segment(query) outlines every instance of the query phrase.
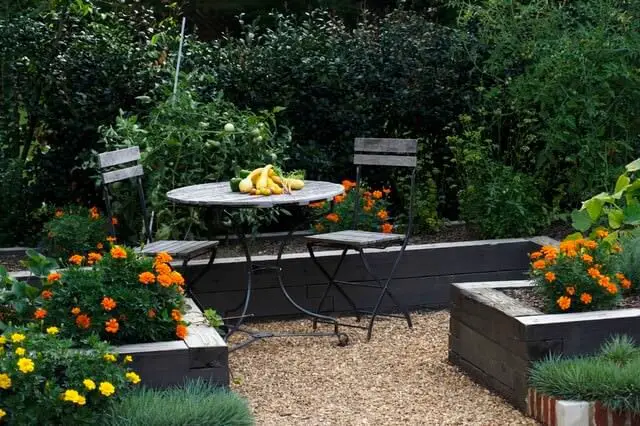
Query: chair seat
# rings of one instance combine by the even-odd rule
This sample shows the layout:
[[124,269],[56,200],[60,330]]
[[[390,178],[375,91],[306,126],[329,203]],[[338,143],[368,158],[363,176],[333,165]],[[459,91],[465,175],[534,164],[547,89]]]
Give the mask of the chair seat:
[[192,258],[209,252],[218,245],[218,241],[201,241],[179,240],[160,240],[149,243],[138,249],[138,252],[149,255],[155,255],[161,252],[166,252],[176,258]]
[[401,234],[383,233],[363,231],[353,230],[349,230],[315,235],[306,237],[307,240],[313,243],[326,246],[347,247],[359,248],[376,247],[384,247],[404,241],[405,236]]

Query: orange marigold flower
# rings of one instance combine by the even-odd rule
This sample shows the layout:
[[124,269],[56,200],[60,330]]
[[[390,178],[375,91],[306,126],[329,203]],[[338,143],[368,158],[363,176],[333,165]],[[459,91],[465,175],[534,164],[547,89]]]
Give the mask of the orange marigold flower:
[[90,210],[90,215],[91,219],[97,219],[100,217],[99,212],[97,208],[98,207],[92,207]]
[[177,271],[171,271],[170,276],[172,280],[172,283],[181,286],[185,284],[185,280],[181,273]]
[[381,225],[381,229],[383,233],[391,233],[393,230],[393,225],[389,223],[385,223]]
[[43,319],[47,316],[47,312],[46,310],[42,308],[39,308],[35,310],[34,314],[34,318],[37,319]]
[[580,301],[584,304],[590,304],[592,301],[592,296],[588,293],[582,293],[580,296]]
[[94,252],[90,252],[88,255],[88,264],[90,264],[90,265],[101,260],[103,256],[101,254]]
[[372,195],[373,194],[369,191],[365,191],[363,194],[364,198],[367,199],[371,197]]
[[52,283],[57,281],[60,280],[61,276],[61,274],[57,272],[50,272],[47,277],[47,281],[48,283]]
[[584,240],[583,246],[587,248],[592,250],[596,248],[597,248],[597,242],[592,240],[586,240],[585,242]]
[[323,201],[319,202],[310,203],[309,206],[310,208],[319,209],[324,207],[325,206],[325,202]]
[[584,262],[589,264],[593,262],[593,257],[591,255],[587,254],[583,254],[582,257],[582,259]]
[[147,316],[150,318],[155,318],[156,316],[156,311],[153,309],[149,309],[147,313]]
[[603,229],[600,229],[596,231],[596,236],[599,238],[605,238],[609,235],[608,231]]
[[571,300],[569,297],[565,296],[562,296],[557,299],[557,304],[562,311],[569,309],[571,304]]
[[99,250],[102,250],[104,247],[103,243],[99,242],[96,244],[96,248]]
[[155,258],[155,263],[167,263],[172,261],[173,259],[171,255],[170,255],[166,252],[161,252],[157,254]]
[[618,280],[622,280],[626,278],[622,273],[619,272],[615,274],[615,276]]
[[372,206],[368,204],[367,204],[363,207],[363,211],[367,213],[371,212],[372,208]]
[[618,291],[618,287],[614,284],[613,283],[609,283],[606,287],[607,291],[611,294],[616,294]]
[[329,213],[331,214],[326,215],[326,219],[330,221],[331,222],[336,223],[340,221],[340,218],[338,214],[334,213]]
[[598,284],[603,287],[606,287],[610,285],[610,278],[607,276],[601,276],[598,280]]
[[151,284],[155,282],[156,278],[154,274],[150,272],[143,272],[139,274],[139,281],[143,284]]
[[109,333],[113,333],[113,334],[117,333],[119,329],[119,325],[118,321],[114,318],[112,318],[105,322],[105,330]]
[[156,273],[161,274],[170,274],[172,270],[170,266],[168,264],[164,263],[155,263],[154,266]]
[[185,339],[188,333],[188,330],[186,326],[182,324],[178,324],[176,327],[176,336],[180,339]]
[[318,232],[323,232],[324,230],[324,226],[320,223],[318,223],[314,225],[315,230]]
[[576,292],[575,287],[571,286],[569,286],[565,288],[566,292],[566,293],[572,296],[575,295]]
[[85,314],[81,314],[76,317],[76,325],[80,328],[87,329],[89,328],[91,324],[91,320],[89,316]]
[[632,284],[631,281],[625,278],[621,280],[621,284],[622,288],[626,290],[631,288]]
[[381,220],[383,220],[383,221],[388,219],[388,212],[385,210],[381,210],[377,213],[377,217]]
[[125,249],[124,249],[120,246],[114,246],[110,251],[112,258],[117,259],[126,259],[127,257],[127,253]]
[[592,278],[600,278],[601,276],[601,274],[599,270],[595,267],[592,267],[587,270],[588,275]]
[[615,244],[612,248],[613,251],[617,253],[619,253],[623,251],[623,247],[618,244]]
[[389,195],[391,193],[391,189],[389,188],[383,188],[383,190],[381,191],[383,191],[385,195]]
[[381,191],[377,190],[372,193],[373,197],[373,198],[378,199],[382,198],[383,194]]
[[75,307],[71,309],[71,313],[74,315],[78,315],[81,311],[82,310],[78,307]]
[[116,226],[117,224],[118,226],[119,222],[117,218],[118,217],[112,217],[111,220],[112,225]]
[[338,195],[334,197],[334,202],[339,204],[343,202],[345,198],[345,195]]
[[77,254],[70,256],[69,261],[70,263],[75,265],[79,265],[83,262],[84,258],[85,257]]
[[535,260],[540,258],[541,256],[542,258],[542,253],[538,251],[531,253],[529,256],[531,260]]
[[172,285],[173,282],[172,277],[168,274],[161,274],[157,276],[157,281],[160,285],[164,287],[168,287]]
[[113,298],[109,297],[104,297],[101,302],[101,305],[105,311],[110,311],[116,307],[117,303]]
[[180,311],[176,309],[173,309],[171,312],[171,316],[174,321],[181,321],[182,319],[182,315]]
[[108,236],[106,239],[106,241],[112,244],[117,241],[116,237],[112,236]]
[[545,268],[546,267],[546,263],[543,259],[535,261],[532,265],[535,270],[541,270]]
[[52,292],[48,290],[43,290],[41,294],[41,297],[45,300],[50,300],[53,296],[53,292]]
[[356,182],[348,180],[343,180],[341,183],[345,190],[348,191],[356,186]]
[[571,257],[575,256],[577,253],[577,245],[575,240],[566,240],[561,242],[559,246],[561,252]]
[[545,276],[546,281],[550,282],[550,283],[556,280],[556,276],[555,273],[551,272],[547,272],[546,271]]
[[64,216],[64,211],[60,209],[58,209],[57,211],[56,209],[55,216],[56,218],[60,218]]

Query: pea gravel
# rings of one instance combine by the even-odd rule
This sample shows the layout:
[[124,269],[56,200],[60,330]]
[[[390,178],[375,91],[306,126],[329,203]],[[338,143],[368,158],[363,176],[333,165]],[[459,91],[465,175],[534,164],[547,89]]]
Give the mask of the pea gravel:
[[[414,330],[409,330],[401,319],[384,319],[376,323],[373,339],[366,343],[364,330],[344,328],[351,338],[347,347],[336,347],[336,338],[274,338],[256,343],[232,353],[230,359],[233,381],[232,388],[247,397],[255,414],[257,426],[372,425],[537,425],[535,421],[526,417],[503,400],[473,382],[447,361],[449,314],[445,311],[413,314]],[[256,329],[278,331],[310,331],[310,320],[291,320],[254,324]]]

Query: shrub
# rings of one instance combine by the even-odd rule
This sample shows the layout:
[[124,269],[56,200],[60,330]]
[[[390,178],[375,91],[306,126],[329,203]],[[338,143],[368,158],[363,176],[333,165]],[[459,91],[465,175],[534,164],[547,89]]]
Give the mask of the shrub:
[[638,283],[640,283],[640,237],[634,236],[622,238],[619,241],[622,250],[619,256],[617,256],[616,269],[619,271],[633,283],[633,290],[637,292],[638,288]]
[[577,358],[564,358],[557,356],[550,356],[543,360],[536,362],[530,372],[530,384],[539,392],[559,399],[572,400],[600,401],[605,406],[613,410],[640,413],[640,353],[640,349],[630,338],[623,336],[617,336],[605,343],[599,353],[592,356]]
[[161,390],[143,389],[133,392],[121,403],[113,407],[105,421],[106,425],[117,426],[124,426],[146,424],[161,426],[177,426],[182,425],[205,426],[254,426],[254,420],[246,401],[235,394],[223,389],[217,388],[203,381],[199,380],[187,382],[184,387]]
[[76,342],[58,337],[59,328],[51,326],[41,333],[36,330],[19,328],[6,331],[0,337],[0,420],[9,425],[48,424],[96,424],[101,422],[104,415],[129,387],[128,382],[138,383],[140,379],[136,373],[126,370],[126,358],[118,362],[117,355],[110,352],[107,345],[93,341],[89,342],[89,350],[73,349]]
[[620,298],[621,291],[631,289],[632,283],[625,276],[614,269],[616,265],[615,257],[620,250],[619,246],[611,244],[604,239],[607,235],[606,230],[597,230],[595,238],[568,239],[560,243],[559,250],[551,246],[545,246],[541,250],[531,254],[531,274],[539,292],[544,297],[547,311],[552,313],[565,312],[576,312],[606,309],[614,306]]
[[71,255],[76,254],[86,255],[90,252],[103,253],[104,249],[108,244],[107,239],[108,224],[106,218],[100,214],[99,210],[95,207],[89,209],[81,206],[70,206],[64,209],[56,209],[51,219],[44,226],[46,254],[57,259],[67,260]]
[[356,184],[352,181],[343,180],[342,184],[345,189],[345,194],[333,198],[334,207],[332,211],[327,202],[312,203],[309,207],[323,211],[321,218],[316,221],[313,227],[317,232],[331,232],[355,229],[354,214],[357,198],[359,203],[358,210],[358,229],[375,232],[393,232],[394,226],[390,223],[391,217],[389,211],[389,195],[392,191],[387,188],[372,190],[361,184],[359,197],[354,189]]
[[[240,109],[218,97],[209,101],[202,101],[191,91],[187,90],[176,98],[156,106],[145,123],[138,123],[136,116],[119,116],[114,127],[103,127],[102,132],[106,145],[111,149],[126,147],[134,145],[140,146],[146,175],[145,180],[150,207],[155,213],[155,221],[160,224],[156,234],[159,239],[183,238],[187,231],[197,236],[207,232],[205,222],[197,211],[178,207],[166,199],[166,192],[179,187],[211,181],[223,181],[235,176],[240,169],[251,169],[268,164],[281,164],[288,154],[289,132],[276,128],[275,115],[278,109],[256,113]],[[141,223],[117,201],[113,208],[127,223]],[[123,185],[115,184],[116,191]]]
[[[43,280],[43,289],[40,295],[41,302],[33,314],[34,319],[43,321],[44,325],[53,325],[61,327],[61,334],[79,340],[95,335],[112,344],[139,343],[173,340],[185,338],[187,330],[182,315],[184,302],[183,291],[184,279],[177,271],[173,271],[168,263],[172,258],[164,252],[153,259],[138,256],[129,250],[115,244],[105,256],[90,252],[86,257],[76,254],[69,259],[70,267],[64,271],[48,273]],[[83,268],[84,265],[91,265],[91,268]]]

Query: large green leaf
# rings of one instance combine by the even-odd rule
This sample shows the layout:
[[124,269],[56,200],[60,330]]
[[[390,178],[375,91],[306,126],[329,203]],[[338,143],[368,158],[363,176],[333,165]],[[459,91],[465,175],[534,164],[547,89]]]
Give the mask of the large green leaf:
[[609,226],[613,229],[617,229],[621,227],[624,221],[625,217],[624,212],[620,209],[613,209],[615,210],[611,210],[608,212],[608,216]]
[[625,207],[623,211],[624,213],[624,224],[632,225],[633,226],[640,225],[640,204],[632,204]]
[[589,216],[592,221],[596,221],[600,217],[604,203],[604,201],[597,196],[585,202],[583,206],[583,210],[587,212]]
[[621,175],[618,179],[616,183],[615,189],[614,193],[618,193],[622,191],[628,187],[630,183],[630,178],[626,175]]
[[640,159],[637,159],[632,162],[626,165],[625,168],[628,172],[634,172],[640,170]]
[[572,222],[572,226],[577,230],[581,232],[585,232],[592,226],[593,222],[590,216],[586,210],[576,210],[571,213]]

